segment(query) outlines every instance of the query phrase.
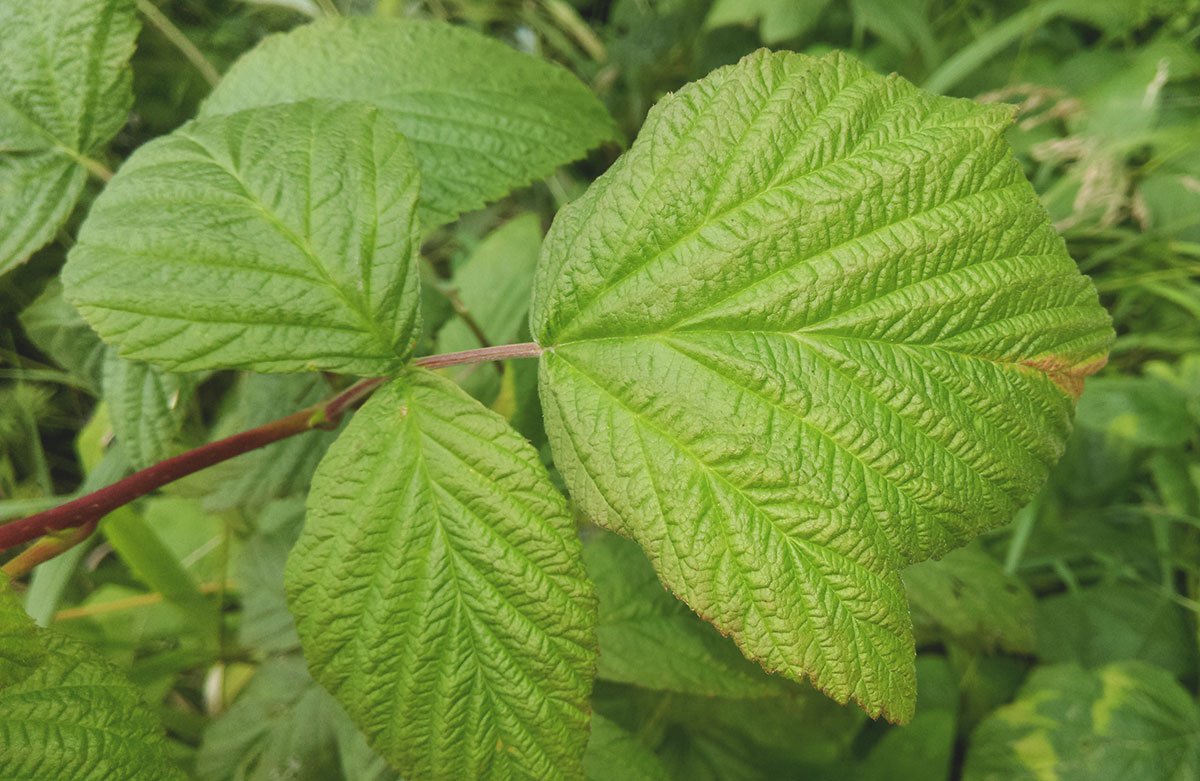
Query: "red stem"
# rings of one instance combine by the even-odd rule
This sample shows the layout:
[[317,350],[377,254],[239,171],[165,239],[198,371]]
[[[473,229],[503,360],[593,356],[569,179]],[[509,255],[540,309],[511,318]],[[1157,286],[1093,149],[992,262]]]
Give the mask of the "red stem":
[[[49,510],[0,526],[0,552],[45,535],[94,523],[113,510],[167,484],[212,465],[315,428],[328,428],[336,423],[345,412],[386,382],[390,378],[372,378],[359,381],[326,401],[263,425],[199,447],[168,459],[128,476],[113,484]],[[413,364],[432,369],[459,364],[540,355],[542,349],[535,343],[490,347],[416,359]]]

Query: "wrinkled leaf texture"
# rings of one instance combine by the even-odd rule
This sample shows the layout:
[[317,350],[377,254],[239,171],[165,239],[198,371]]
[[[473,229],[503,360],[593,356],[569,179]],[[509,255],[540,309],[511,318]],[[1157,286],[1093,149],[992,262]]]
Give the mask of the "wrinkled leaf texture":
[[417,226],[415,213],[419,177],[404,140],[372,105],[308,101],[261,108],[192,123],[141,148],[127,161],[93,206],[63,273],[66,296],[90,324],[125,357],[180,370],[235,368],[272,372],[318,369],[372,375],[398,372],[410,354],[418,332]]
[[184,778],[169,759],[161,725],[142,697],[140,690],[92,649],[56,632],[36,629],[8,585],[8,579],[0,575],[0,614],[5,632],[0,637],[0,777],[7,779],[71,779],[81,781],[118,779],[154,781]]
[[82,192],[88,172],[79,158],[95,156],[125,124],[133,99],[129,64],[139,27],[133,0],[58,0],[54,2],[0,2],[0,275],[22,262],[51,239],[66,220]]
[[596,522],[640,542],[665,584],[769,670],[812,682],[840,702],[853,699],[869,713],[902,722],[912,717],[915,695],[913,635],[899,572],[905,565],[942,554],[1008,519],[1032,494],[1061,453],[1083,378],[1102,364],[1113,333],[1089,280],[1079,274],[1002,136],[1012,114],[1007,108],[932,96],[897,77],[881,77],[839,53],[820,58],[761,51],[680,90],[654,107],[633,147],[581,197],[560,212],[545,242],[534,290],[530,330],[542,347],[540,391],[555,459],[577,503]]
[[576,778],[582,774],[595,655],[595,598],[582,566],[580,544],[564,499],[553,486],[535,451],[501,419],[444,377],[413,368],[371,397],[330,449],[314,476],[305,528],[287,563],[286,583],[297,630],[314,678],[333,693],[378,753],[411,778]]
[[441,225],[554,171],[556,167],[582,157],[589,149],[616,138],[615,125],[604,107],[585,85],[567,70],[464,28],[422,19],[325,19],[267,39],[233,65],[200,109],[202,118],[252,107],[315,98],[359,100],[378,106],[407,139],[422,175],[420,218],[426,228]]

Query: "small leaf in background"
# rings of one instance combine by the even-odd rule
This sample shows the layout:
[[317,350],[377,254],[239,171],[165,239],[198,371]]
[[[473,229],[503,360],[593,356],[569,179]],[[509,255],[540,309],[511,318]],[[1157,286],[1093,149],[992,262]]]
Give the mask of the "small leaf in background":
[[597,636],[601,653],[596,666],[598,677],[650,688],[713,696],[757,697],[780,693],[779,682],[766,676],[757,666],[747,661],[732,643],[699,618],[664,588],[637,544],[612,533],[599,532],[590,537],[584,547],[584,560],[599,597]]
[[313,681],[301,657],[283,657],[268,661],[260,667],[230,708],[205,730],[203,742],[197,754],[196,776],[203,781],[224,781],[235,778],[245,781],[322,781],[337,777],[338,764],[335,720],[347,718],[330,695]]
[[235,569],[235,578],[241,592],[242,618],[239,627],[238,638],[240,643],[255,650],[271,653],[278,653],[296,650],[300,645],[292,616],[288,609],[284,587],[284,574],[287,557],[302,529],[304,514],[304,498],[303,494],[267,504],[254,520],[254,532],[245,542]]
[[[473,251],[445,285],[482,329],[490,344],[505,344],[518,341],[527,320],[529,298],[541,244],[542,234],[538,217],[530,213],[511,220],[490,233]],[[448,375],[475,396],[488,403],[499,393],[500,377],[492,363],[480,363],[449,368]],[[462,317],[453,317],[437,333],[435,352],[444,353],[477,348],[483,346]]]
[[327,453],[313,479],[304,531],[289,559],[286,574],[289,602],[313,676],[333,693],[376,750],[406,775],[418,777],[505,778],[520,774],[540,778],[576,777],[587,739],[588,701],[595,655],[594,598],[580,559],[580,545],[565,501],[552,485],[535,451],[501,420],[444,377],[414,368],[370,398]]
[[25,333],[34,344],[94,395],[99,396],[103,369],[109,349],[64,297],[61,282],[56,279],[49,284],[38,298],[21,312],[20,321]]
[[588,781],[667,781],[668,775],[653,753],[636,738],[602,715],[594,714],[591,720],[591,732],[586,753],[583,760],[585,775]]
[[715,0],[705,20],[705,28],[714,28],[731,24],[748,24],[757,22],[761,39],[766,44],[778,43],[802,35],[815,25],[830,0],[805,0],[798,2],[794,0]]
[[1200,777],[1200,710],[1189,693],[1167,671],[1141,662],[1121,662],[1090,671],[1074,665],[1061,665],[1036,669],[1022,688],[1017,701],[999,709],[977,728],[969,745],[963,777],[965,781],[989,781],[1054,778],[1063,781],[1126,781],[1130,779],[1190,779]]
[[75,781],[106,781],[117,778],[133,781],[162,781],[185,778],[168,758],[161,724],[142,698],[142,692],[92,649],[55,632],[41,630],[37,633],[47,655],[23,680],[0,689],[0,777],[28,779],[71,779]]
[[126,122],[133,101],[132,76],[128,63],[140,27],[133,0],[57,0],[53,2],[5,2],[0,5],[0,274],[7,272],[49,241],[69,216],[82,191],[87,175],[86,158],[97,155]]
[[1075,662],[1086,667],[1096,667],[1112,662],[1139,660],[1159,666],[1180,677],[1194,676],[1200,657],[1197,651],[1197,640],[1187,611],[1163,594],[1161,589],[1141,584],[1116,583],[1098,585],[1045,598],[1038,603],[1037,619],[1038,631],[1037,656],[1045,663]]
[[1005,575],[1001,564],[978,548],[965,548],[949,552],[943,559],[921,562],[903,571],[902,576],[912,611],[914,628],[918,645],[928,644],[941,639],[952,640],[982,651],[998,649],[1020,654],[1032,654],[1035,643],[1034,625],[1037,603],[1027,585],[1017,577]]
[[416,199],[419,178],[402,136],[372,107],[354,103],[307,102],[262,108],[192,123],[137,150],[93,205],[62,275],[67,297],[103,338],[119,347],[122,356],[178,370],[237,368],[275,372],[321,369],[370,375],[392,373],[404,364],[418,335]]
[[315,98],[364,101],[378,106],[406,138],[421,172],[421,222],[427,229],[454,220],[460,213],[476,209],[583,156],[590,149],[617,136],[611,117],[589,89],[571,73],[551,63],[523,54],[468,29],[415,19],[326,19],[269,38],[236,63],[203,105],[200,116],[208,117],[256,106]]
[[631,537],[645,548],[663,582],[767,669],[813,683],[839,701],[854,700],[872,715],[907,722],[916,703],[913,637],[899,572],[906,565],[941,554],[1010,519],[1042,483],[1063,449],[1082,380],[1103,364],[1113,329],[1090,281],[1079,274],[1003,138],[1010,111],[926,94],[899,78],[877,76],[847,57],[760,52],[688,86],[656,105],[633,147],[579,199],[560,210],[545,242],[535,283],[530,330],[542,346],[540,395],[556,463],[581,510],[596,523]]
[[124,360],[111,349],[104,362],[102,372],[102,398],[108,403],[111,424],[116,438],[135,469],[144,469],[174,455],[176,438],[182,427],[193,387],[193,378],[166,372],[153,365],[142,362]]
[[[204,471],[191,479],[192,485],[205,494],[204,506],[213,513],[239,507],[253,516],[271,501],[307,491],[313,472],[328,447],[336,438],[336,432],[311,431],[242,455]],[[295,375],[268,375],[247,373],[238,378],[226,408],[214,427],[210,439],[214,441],[267,423],[297,410],[311,406],[332,395],[333,389],[323,376],[313,374]]]

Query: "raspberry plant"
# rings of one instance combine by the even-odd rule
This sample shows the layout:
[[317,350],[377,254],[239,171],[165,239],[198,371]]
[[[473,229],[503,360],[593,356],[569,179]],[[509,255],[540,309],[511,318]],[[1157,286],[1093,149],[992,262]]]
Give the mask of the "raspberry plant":
[[[1033,495],[1061,453],[1084,378],[1103,365],[1113,332],[1089,280],[1080,275],[1004,140],[1008,108],[934,96],[837,53],[820,58],[763,50],[661,99],[625,155],[553,221],[536,265],[527,342],[414,358],[421,331],[421,242],[432,230],[617,138],[604,107],[568,72],[462,29],[431,22],[328,19],[266,40],[225,74],[195,120],[135,151],[94,201],[63,271],[64,294],[108,345],[103,373],[117,431],[140,472],[72,503],[0,528],[5,548],[46,535],[5,568],[15,575],[87,536],[105,513],[190,472],[286,437],[333,425],[365,399],[314,472],[304,530],[286,565],[287,598],[310,670],[387,761],[409,778],[581,778],[597,652],[597,603],[576,526],[580,518],[630,538],[645,552],[663,585],[767,670],[899,723],[912,718],[917,690],[913,633],[900,572],[1008,521]],[[0,18],[3,270],[15,266],[59,230],[97,159],[128,113],[134,12],[123,0],[6,4]],[[28,749],[0,757],[5,776],[71,776],[91,728],[121,727],[90,759],[134,777],[165,778],[162,738],[117,672],[89,658],[85,647],[33,627],[7,602],[0,726]],[[349,379],[334,397],[282,419],[168,459],[172,412],[120,399],[160,400],[190,389],[203,371],[336,373]],[[497,359],[536,361],[545,429],[569,502],[537,453],[510,425],[437,369]],[[612,541],[589,554],[617,573],[626,549]]]

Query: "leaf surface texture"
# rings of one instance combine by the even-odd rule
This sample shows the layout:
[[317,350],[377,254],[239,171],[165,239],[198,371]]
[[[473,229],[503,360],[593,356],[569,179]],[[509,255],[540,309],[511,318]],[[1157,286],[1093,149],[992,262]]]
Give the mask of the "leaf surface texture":
[[359,100],[380,106],[408,141],[422,173],[421,221],[427,228],[442,224],[549,173],[617,135],[612,118],[588,88],[564,69],[466,29],[430,21],[391,19],[335,19],[321,21],[269,38],[233,65],[202,107],[201,116],[229,113],[249,107],[315,98]]
[[361,374],[383,374],[399,370],[410,353],[418,331],[417,228],[415,214],[419,178],[403,138],[373,107],[359,103],[308,102],[267,107],[192,123],[137,150],[94,204],[63,274],[67,297],[104,339],[118,346],[122,356],[180,370],[237,368],[271,372],[319,369]]
[[581,563],[580,545],[564,500],[551,483],[534,450],[502,421],[446,379],[415,368],[371,397],[330,449],[314,477],[304,532],[289,559],[285,579],[303,650],[316,679],[331,691],[381,755],[411,778],[572,778],[581,776],[595,654],[595,601]]
[[535,284],[530,331],[542,346],[541,389],[551,446],[571,493],[590,518],[641,543],[664,583],[768,669],[816,684],[839,701],[855,700],[869,713],[903,721],[911,717],[915,692],[913,639],[899,569],[944,552],[1009,519],[1030,497],[1061,453],[1082,377],[1101,366],[1113,333],[1089,280],[1079,274],[1002,137],[1011,115],[1005,108],[931,96],[896,77],[879,77],[848,58],[760,52],[690,85],[655,106],[634,146],[585,195],[561,211],[546,239]]
[[97,154],[124,125],[133,101],[129,60],[139,28],[133,0],[58,0],[54,2],[6,2],[0,5],[0,275],[22,262],[51,239],[70,214],[83,189],[88,173],[79,158]]

